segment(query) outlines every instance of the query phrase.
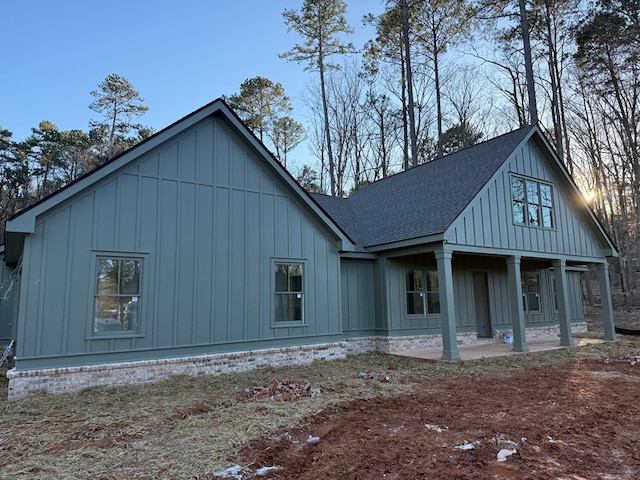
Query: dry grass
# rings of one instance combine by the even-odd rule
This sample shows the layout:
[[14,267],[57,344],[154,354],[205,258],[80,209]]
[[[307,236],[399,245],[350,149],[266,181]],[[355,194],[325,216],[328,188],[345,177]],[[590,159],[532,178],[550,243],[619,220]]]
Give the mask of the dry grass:
[[[0,401],[0,479],[40,478],[57,479],[188,479],[227,467],[230,459],[244,444],[262,434],[303,425],[307,419],[329,405],[360,398],[398,395],[410,390],[416,382],[443,377],[478,377],[584,359],[628,356],[640,354],[640,343],[622,340],[617,342],[506,357],[454,363],[437,362],[378,354],[360,355],[341,361],[315,363],[311,366],[282,369],[267,369],[224,377],[177,378],[160,384],[135,387],[88,389],[80,394],[55,396],[40,394],[15,402]],[[323,391],[320,396],[291,402],[242,399],[239,391],[280,379],[306,380]],[[383,373],[393,379],[388,383],[358,378],[357,374],[362,371]]]

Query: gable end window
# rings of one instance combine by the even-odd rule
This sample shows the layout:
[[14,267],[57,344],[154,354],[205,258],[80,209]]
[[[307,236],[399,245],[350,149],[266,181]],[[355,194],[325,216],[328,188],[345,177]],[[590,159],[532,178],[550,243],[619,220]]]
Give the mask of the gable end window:
[[539,181],[512,175],[511,180],[512,203],[513,219],[516,224],[534,226],[546,228],[554,228],[553,196],[552,185]]
[[141,280],[143,264],[143,259],[138,257],[104,256],[98,255],[96,261],[93,326],[92,331],[94,335],[129,334],[140,334],[139,315],[141,300]]
[[438,276],[436,270],[412,270],[406,273],[406,311],[407,315],[417,315],[436,314],[440,313],[440,306]]
[[303,273],[304,267],[303,263],[292,263],[276,261],[274,264],[274,319],[275,323],[303,323],[304,319],[304,292]]

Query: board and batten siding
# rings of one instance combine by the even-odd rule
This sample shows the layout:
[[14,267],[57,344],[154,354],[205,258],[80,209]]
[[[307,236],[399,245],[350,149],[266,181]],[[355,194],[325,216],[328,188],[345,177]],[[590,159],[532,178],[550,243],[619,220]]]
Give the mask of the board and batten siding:
[[19,288],[19,283],[12,281],[12,273],[15,268],[7,267],[3,260],[3,255],[0,253],[0,338],[13,338],[15,335],[15,308],[18,304],[14,300],[17,296],[17,292]]
[[375,334],[376,326],[375,322],[374,273],[374,262],[370,260],[345,259],[341,261],[342,283],[342,311],[343,331],[346,336],[366,336]]
[[[566,180],[559,178],[534,142],[530,140],[514,153],[449,228],[445,235],[446,240],[453,244],[542,253],[548,253],[594,259],[601,261],[603,255],[601,242],[591,228],[585,217],[586,213],[580,212],[577,206],[581,201],[570,197],[578,194],[568,184]],[[511,173],[550,183],[553,187],[553,196],[554,228],[542,228],[519,225],[514,223],[512,211],[511,180]]]
[[[37,219],[35,232],[25,238],[17,368],[52,367],[249,349],[335,340],[341,333],[340,262],[337,241],[273,169],[220,118],[209,117],[55,207]],[[120,253],[143,258],[139,314],[140,336],[102,337],[93,335],[92,328],[97,253],[116,256]],[[304,263],[304,325],[276,326],[273,321],[273,263],[278,260]]]
[[[503,258],[475,255],[464,255],[460,254],[453,257],[453,275],[456,328],[459,333],[476,331],[473,278],[473,272],[482,272],[487,274],[487,288],[490,319],[492,330],[507,330],[512,328],[512,319],[508,294],[508,280],[506,263]],[[406,309],[406,288],[405,283],[406,273],[413,269],[436,270],[436,262],[432,254],[425,254],[396,258],[388,262],[388,282],[391,293],[388,324],[390,333],[404,335],[441,334],[441,319],[439,314],[415,315],[408,315]],[[527,328],[554,325],[557,321],[551,282],[551,270],[537,262],[523,261],[522,272],[534,272],[540,275],[541,290],[540,294],[541,310],[535,313],[525,313],[525,324]],[[584,321],[584,316],[581,299],[580,279],[579,272],[567,272],[571,303],[570,308],[572,321]]]

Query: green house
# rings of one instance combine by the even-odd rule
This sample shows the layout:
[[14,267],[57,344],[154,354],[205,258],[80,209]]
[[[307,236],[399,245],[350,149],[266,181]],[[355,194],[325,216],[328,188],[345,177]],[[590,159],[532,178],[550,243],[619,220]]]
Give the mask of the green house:
[[15,339],[15,366],[9,372],[9,398],[19,398],[32,391],[71,392],[94,385],[114,385],[157,381],[176,375],[222,374],[269,365],[291,365],[344,357],[351,353],[437,346],[446,360],[458,360],[458,345],[513,333],[515,350],[527,351],[527,338],[558,331],[562,345],[572,345],[572,331],[585,329],[579,275],[588,264],[596,264],[603,295],[603,311],[607,338],[614,339],[607,262],[617,252],[537,126],[527,127],[369,185],[346,199],[307,194],[221,99],[216,100],[163,130],[66,187],[15,215],[6,224],[2,279],[15,278],[14,285],[0,304],[0,330]]

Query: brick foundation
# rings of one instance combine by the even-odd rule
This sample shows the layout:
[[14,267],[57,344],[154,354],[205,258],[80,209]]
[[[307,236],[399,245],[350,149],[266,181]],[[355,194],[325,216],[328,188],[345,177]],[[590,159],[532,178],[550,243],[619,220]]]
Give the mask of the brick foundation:
[[[379,336],[365,337],[354,337],[346,339],[346,348],[349,355],[359,354],[374,351],[389,353],[410,350],[428,350],[439,349],[443,347],[441,334],[404,336],[394,337]],[[457,333],[457,345],[476,345],[496,341],[502,341],[505,333],[511,333],[510,329],[495,330],[493,338],[479,339],[476,332]],[[559,325],[551,326],[526,328],[526,340],[532,340],[560,335]],[[585,321],[578,323],[572,323],[571,328],[573,334],[587,332],[587,325]]]
[[[555,325],[551,326],[526,328],[526,340],[533,340],[541,338],[556,336],[560,337],[560,329],[559,325]],[[587,333],[587,322],[580,322],[578,323],[572,323],[571,328],[572,334]],[[504,336],[504,333],[511,333],[511,329],[506,329],[502,330],[496,330],[493,337],[497,340],[503,340]]]
[[118,386],[151,383],[166,380],[173,376],[182,375],[194,376],[231,374],[269,366],[280,367],[311,364],[314,360],[333,360],[346,358],[347,350],[344,343],[331,343],[318,345],[277,348],[253,351],[172,358],[166,359],[50,369],[19,371],[12,369],[7,372],[9,383],[8,396],[9,400],[17,400],[37,391],[44,391],[54,394],[75,393],[89,387],[98,386]]
[[[243,352],[215,354],[154,360],[49,369],[18,371],[12,369],[7,372],[9,383],[8,400],[17,400],[37,391],[44,391],[54,394],[75,393],[89,387],[100,386],[118,386],[150,383],[166,380],[173,376],[182,375],[195,376],[232,374],[269,366],[282,367],[309,364],[316,360],[329,360],[344,359],[348,355],[355,355],[375,351],[390,353],[415,349],[442,349],[442,335],[417,335],[395,337],[377,336],[348,338],[343,342],[304,346],[277,348]],[[473,345],[503,339],[503,334],[511,330],[497,330],[493,339],[478,339],[475,332],[457,334],[457,345]],[[528,340],[559,335],[559,326],[528,328],[525,333]],[[586,322],[572,324],[572,333],[583,333],[587,331]]]

